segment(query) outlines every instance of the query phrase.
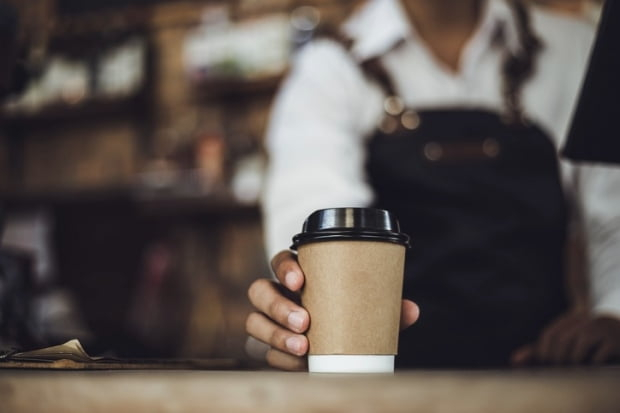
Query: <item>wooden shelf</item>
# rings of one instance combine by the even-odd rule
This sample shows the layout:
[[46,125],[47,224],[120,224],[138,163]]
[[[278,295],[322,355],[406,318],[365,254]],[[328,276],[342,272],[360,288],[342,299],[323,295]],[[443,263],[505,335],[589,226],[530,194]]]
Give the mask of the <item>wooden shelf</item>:
[[23,191],[18,190],[14,191],[0,191],[0,198],[5,205],[10,208],[28,207],[49,206],[76,203],[80,203],[99,202],[105,200],[114,200],[129,199],[129,189],[125,186],[106,186],[108,187],[91,188],[55,189],[51,190]]
[[225,194],[211,194],[213,195],[193,196],[189,195],[183,196],[155,196],[147,198],[134,198],[135,205],[147,215],[211,215],[224,216],[229,215],[259,217],[259,208],[257,204],[248,204],[240,203],[230,196]]
[[199,100],[228,99],[249,96],[265,95],[267,96],[275,94],[277,89],[284,78],[286,74],[280,74],[272,76],[254,79],[249,79],[234,77],[221,77],[208,79],[195,83],[195,97]]
[[145,193],[128,186],[112,186],[97,188],[18,192],[0,192],[0,199],[2,199],[2,205],[9,209],[15,209],[45,207],[60,207],[68,205],[81,205],[113,203],[126,203],[133,206],[147,215],[163,216],[170,215],[208,215],[225,216],[229,215],[259,217],[259,208],[257,204],[249,204],[238,202],[231,194],[224,192],[200,195],[149,192]]
[[132,95],[119,98],[88,98],[81,102],[74,105],[60,102],[46,106],[39,110],[30,112],[24,111],[1,111],[0,117],[7,126],[17,126],[38,127],[47,126],[53,123],[69,121],[76,121],[89,120],[96,117],[127,116],[128,114],[145,113],[146,111],[145,105],[146,97],[145,91],[141,91]]

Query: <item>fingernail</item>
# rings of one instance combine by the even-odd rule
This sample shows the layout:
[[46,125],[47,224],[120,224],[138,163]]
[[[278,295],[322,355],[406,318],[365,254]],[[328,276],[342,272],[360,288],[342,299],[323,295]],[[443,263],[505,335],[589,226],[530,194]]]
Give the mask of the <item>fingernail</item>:
[[299,277],[297,273],[293,271],[291,271],[285,274],[285,282],[287,286],[287,287],[292,288],[297,284]]
[[304,317],[302,313],[294,311],[295,312],[291,312],[288,316],[288,322],[291,327],[298,331],[301,331],[304,321]]
[[301,340],[297,337],[288,337],[290,338],[286,339],[285,344],[288,350],[295,354],[301,354],[302,350],[302,344]]

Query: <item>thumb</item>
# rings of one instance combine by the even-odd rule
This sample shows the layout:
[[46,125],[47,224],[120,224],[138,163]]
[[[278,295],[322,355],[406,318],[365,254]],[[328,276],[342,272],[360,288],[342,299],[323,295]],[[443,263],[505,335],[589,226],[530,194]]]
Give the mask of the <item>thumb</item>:
[[403,330],[411,326],[418,320],[420,312],[419,307],[414,302],[410,300],[404,299],[402,302],[400,324],[400,329]]

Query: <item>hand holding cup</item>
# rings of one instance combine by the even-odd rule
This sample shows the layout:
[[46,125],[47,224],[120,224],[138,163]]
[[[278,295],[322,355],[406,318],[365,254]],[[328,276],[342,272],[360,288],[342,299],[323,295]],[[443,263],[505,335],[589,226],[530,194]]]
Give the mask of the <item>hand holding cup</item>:
[[[282,251],[273,258],[271,266],[278,281],[263,279],[255,281],[251,286],[248,293],[251,302],[257,311],[249,315],[246,324],[246,329],[251,338],[255,339],[267,344],[269,348],[266,353],[266,359],[271,366],[282,369],[291,370],[302,370],[306,368],[306,357],[309,347],[309,342],[305,335],[310,324],[310,317],[307,310],[300,303],[300,292],[306,280],[303,272],[297,260],[297,256],[290,251]],[[416,304],[409,300],[403,300],[400,309],[400,329],[407,328],[417,320],[419,314],[419,310]]]

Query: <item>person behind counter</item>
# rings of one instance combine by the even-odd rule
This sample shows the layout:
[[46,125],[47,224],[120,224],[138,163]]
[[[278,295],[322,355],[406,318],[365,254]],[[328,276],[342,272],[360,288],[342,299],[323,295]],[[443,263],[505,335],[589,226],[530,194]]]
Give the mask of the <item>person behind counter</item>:
[[[304,334],[310,322],[308,314],[294,299],[304,284],[303,274],[288,246],[306,216],[316,209],[343,206],[375,206],[394,212],[416,244],[407,257],[402,324],[397,367],[478,367],[516,364],[606,362],[620,354],[620,171],[598,165],[576,166],[558,160],[557,151],[562,144],[587,60],[594,30],[589,24],[525,6],[521,1],[479,0],[369,0],[343,27],[341,36],[318,40],[302,50],[276,101],[267,140],[270,168],[263,204],[268,249],[277,281],[255,280],[248,292],[256,311],[247,318],[247,330],[252,339],[268,344],[266,359],[273,367],[303,370],[308,343]],[[577,311],[565,297],[565,257],[569,229],[580,226],[574,223],[585,224],[592,301],[586,310]]]

